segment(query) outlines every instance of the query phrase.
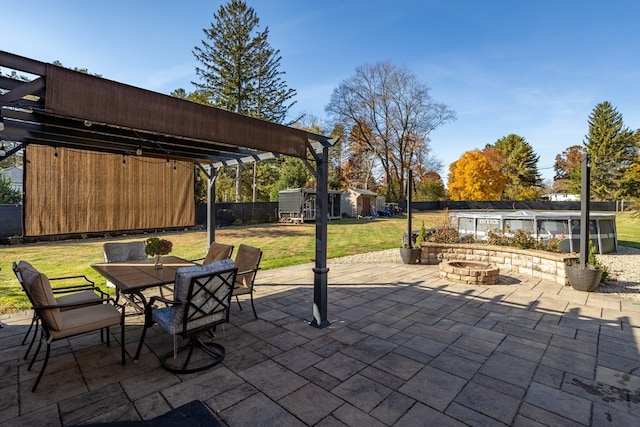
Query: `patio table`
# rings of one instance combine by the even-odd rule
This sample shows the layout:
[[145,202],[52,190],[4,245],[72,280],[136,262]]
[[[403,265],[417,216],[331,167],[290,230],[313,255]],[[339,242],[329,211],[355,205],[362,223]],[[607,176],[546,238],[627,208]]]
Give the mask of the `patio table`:
[[[118,294],[122,293],[132,300],[140,303],[144,309],[145,319],[145,323],[150,321],[151,308],[149,307],[148,302],[143,293],[144,290],[155,288],[174,283],[177,269],[181,267],[196,265],[194,262],[174,256],[162,256],[162,262],[163,264],[161,268],[154,267],[155,259],[151,258],[140,260],[124,261],[126,262],[99,263],[91,264],[91,267],[115,285]],[[142,334],[140,340],[144,341],[147,328],[143,328]],[[138,359],[140,350],[139,346],[134,360]]]

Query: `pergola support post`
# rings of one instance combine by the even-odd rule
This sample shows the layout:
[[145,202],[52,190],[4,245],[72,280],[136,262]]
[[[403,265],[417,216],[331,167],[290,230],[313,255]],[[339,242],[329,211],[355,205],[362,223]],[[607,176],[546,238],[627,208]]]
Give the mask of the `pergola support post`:
[[215,200],[215,182],[217,175],[218,170],[209,165],[207,177],[208,177],[207,204],[207,250],[215,240],[216,217]]
[[328,294],[328,280],[327,255],[328,201],[328,164],[329,160],[328,147],[322,147],[322,153],[315,153],[316,167],[316,182],[317,186],[316,209],[316,239],[314,277],[314,286],[313,319],[309,325],[319,328],[323,328],[331,325],[327,318]]

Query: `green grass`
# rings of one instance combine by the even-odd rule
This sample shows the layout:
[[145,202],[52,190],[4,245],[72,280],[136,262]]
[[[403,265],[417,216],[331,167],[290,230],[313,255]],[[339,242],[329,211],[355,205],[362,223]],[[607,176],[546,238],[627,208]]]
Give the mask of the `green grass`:
[[[29,303],[11,269],[12,261],[26,260],[49,277],[76,275],[85,275],[105,290],[105,279],[91,268],[90,264],[103,261],[102,244],[108,241],[141,240],[154,235],[148,234],[111,239],[93,239],[0,246],[0,282],[2,286],[0,297],[0,314],[13,312],[29,308]],[[216,230],[216,240],[237,246],[241,243],[259,247],[263,250],[261,269],[269,269],[311,262],[315,257],[315,224],[292,225],[274,224],[263,224],[254,226],[221,228]],[[332,258],[372,251],[382,250],[400,246],[402,234],[406,227],[406,220],[400,217],[369,220],[345,219],[330,222],[328,228],[328,257]],[[191,231],[159,234],[173,242],[172,254],[186,259],[195,259],[205,256],[207,237],[206,231]],[[427,226],[433,225],[436,215],[432,214],[414,215],[414,229],[418,228],[423,217]]]
[[618,242],[620,245],[633,247],[640,249],[640,215],[637,213],[631,213],[626,212],[616,214],[616,222]]
[[[148,234],[111,239],[94,239],[0,246],[0,281],[2,291],[0,295],[0,314],[13,312],[29,308],[29,304],[11,269],[12,261],[26,260],[50,277],[74,275],[86,275],[104,290],[105,280],[91,268],[90,264],[103,261],[102,244],[108,241],[142,240],[153,235]],[[311,262],[315,257],[315,224],[292,225],[265,224],[253,226],[216,229],[216,240],[237,246],[241,243],[262,248],[264,254],[261,269],[270,269]],[[399,247],[407,225],[404,217],[369,220],[345,219],[330,222],[328,228],[328,257],[332,258]],[[187,259],[204,257],[207,235],[206,231],[192,231],[190,232],[162,233],[161,236],[174,242],[172,254]],[[617,216],[618,237],[620,244],[640,248],[640,219],[625,212]],[[427,228],[443,221],[443,212],[413,214],[413,230],[419,230],[423,219]]]

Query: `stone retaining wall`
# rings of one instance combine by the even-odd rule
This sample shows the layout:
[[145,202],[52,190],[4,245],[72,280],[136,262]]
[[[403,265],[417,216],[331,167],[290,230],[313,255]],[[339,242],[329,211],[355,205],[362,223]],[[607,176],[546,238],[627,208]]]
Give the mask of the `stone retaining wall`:
[[496,246],[481,244],[451,244],[427,242],[419,244],[422,250],[420,264],[437,264],[443,261],[471,261],[492,263],[499,267],[501,274],[513,272],[555,282],[564,285],[568,285],[565,269],[566,261],[579,259],[576,254],[557,253],[535,250],[527,250],[504,246]]

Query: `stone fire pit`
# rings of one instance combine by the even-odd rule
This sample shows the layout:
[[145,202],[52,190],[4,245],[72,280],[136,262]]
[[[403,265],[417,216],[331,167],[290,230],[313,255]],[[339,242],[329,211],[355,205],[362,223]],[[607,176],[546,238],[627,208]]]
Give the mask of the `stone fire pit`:
[[479,262],[463,261],[442,261],[439,265],[440,270],[439,277],[452,281],[469,284],[488,285],[498,284],[499,276],[499,268],[492,264],[488,264]]

